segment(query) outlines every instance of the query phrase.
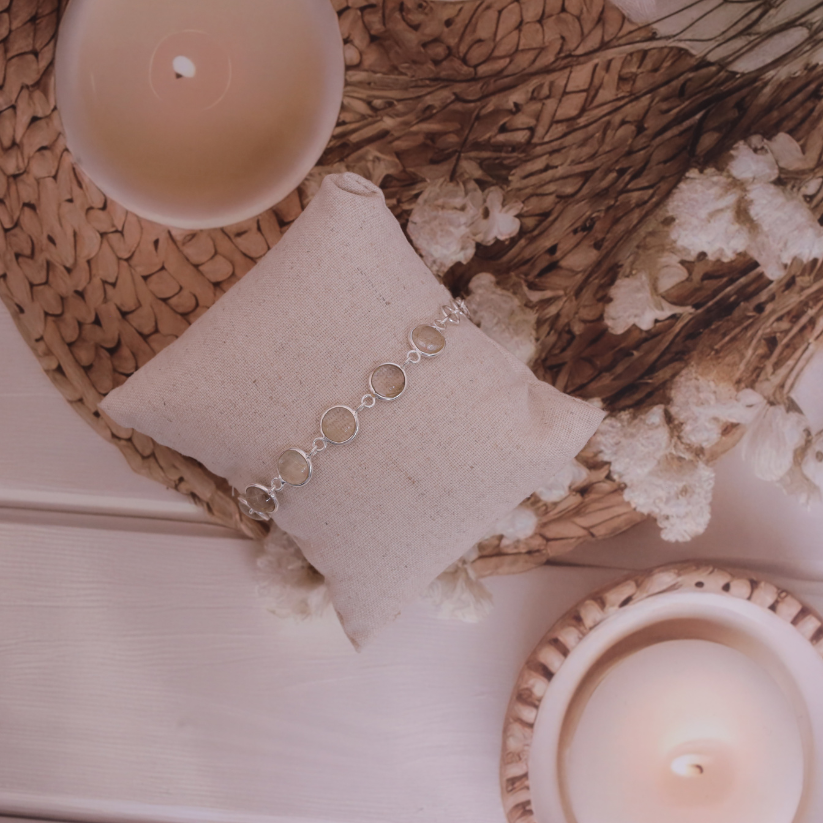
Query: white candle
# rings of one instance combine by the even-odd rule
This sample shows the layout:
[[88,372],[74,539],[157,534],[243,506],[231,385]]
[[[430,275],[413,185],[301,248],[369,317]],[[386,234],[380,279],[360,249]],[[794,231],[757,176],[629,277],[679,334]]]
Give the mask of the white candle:
[[520,676],[508,715],[501,772],[505,805],[511,823],[821,823],[823,817],[823,643],[818,640],[822,622],[777,587],[724,572],[686,567],[684,572],[662,569],[637,584],[654,594],[638,597],[632,583],[618,583],[612,591],[595,595],[564,617],[538,646]]
[[335,125],[342,97],[344,70],[342,43],[336,15],[329,0],[72,0],[61,23],[56,54],[57,99],[69,147],[78,163],[105,193],[142,216],[186,229],[224,225],[252,217],[282,199],[299,184],[321,155]]
[[647,646],[615,664],[595,689],[583,709],[566,756],[565,791],[577,823],[792,823],[803,792],[804,764],[802,740],[794,710],[778,684],[763,667],[736,649],[704,640],[675,640]]

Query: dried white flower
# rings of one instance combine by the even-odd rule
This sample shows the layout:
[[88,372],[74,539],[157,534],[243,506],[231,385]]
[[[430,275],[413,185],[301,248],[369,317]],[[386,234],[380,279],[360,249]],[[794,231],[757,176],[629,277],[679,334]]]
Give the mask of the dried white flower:
[[749,242],[749,231],[739,223],[736,209],[740,192],[733,180],[714,169],[704,171],[690,170],[669,197],[666,206],[668,213],[675,219],[670,231],[671,237],[684,259],[693,260],[703,252],[712,260],[730,261],[747,249]]
[[480,273],[473,277],[469,285],[469,295],[466,301],[474,322],[488,335],[524,363],[529,364],[536,354],[536,314],[521,304],[513,294],[497,286],[494,275],[487,273]]
[[[788,134],[780,133],[769,142],[757,134],[734,145],[725,173],[712,169],[703,172],[691,170],[669,198],[665,208],[675,220],[670,230],[671,238],[684,259],[694,259],[702,252],[711,260],[729,261],[744,251],[758,262],[766,275],[773,281],[783,277],[793,260],[805,262],[823,258],[823,230],[801,195],[776,184],[781,169],[800,169],[807,163],[800,147]],[[741,222],[741,215],[748,215],[749,221]]]
[[492,611],[493,599],[490,590],[478,579],[472,564],[479,554],[475,547],[444,572],[430,585],[423,597],[437,608],[439,616],[474,623],[483,619]]
[[807,508],[811,508],[812,504],[819,501],[821,497],[821,492],[819,487],[807,477],[799,465],[795,463],[786,475],[783,476],[778,483],[785,493],[793,497],[803,506]]
[[517,217],[524,205],[517,200],[504,206],[504,194],[502,189],[498,187],[492,187],[485,192],[484,207],[480,219],[473,229],[473,235],[478,243],[489,245],[498,240],[507,240],[517,235],[520,229],[520,221]]
[[823,178],[817,177],[809,180],[800,189],[800,195],[804,197],[813,197],[818,193],[823,185]]
[[480,218],[483,205],[483,195],[474,180],[467,183],[439,180],[427,187],[416,201],[408,222],[408,234],[426,264],[435,275],[441,276],[456,262],[468,262],[474,254],[475,244],[472,228]]
[[688,454],[672,435],[667,423],[663,406],[657,406],[642,414],[626,412],[605,419],[593,442],[603,459],[611,463],[611,475],[625,484],[624,497],[638,512],[654,516],[661,528],[661,536],[667,541],[686,541],[702,533],[710,520],[710,506],[714,482],[714,470]]
[[812,496],[819,498],[823,491],[823,431],[817,433],[812,439],[807,448],[801,463],[800,468],[805,478],[815,487],[816,491]]
[[434,274],[441,276],[457,262],[467,263],[473,256],[477,242],[488,245],[498,239],[509,239],[519,232],[520,222],[515,216],[523,208],[519,201],[503,206],[503,191],[496,186],[482,193],[474,181],[462,182],[443,179],[430,184],[421,194],[414,206],[408,222],[408,233],[420,255]]
[[625,495],[627,500],[639,512],[653,515],[661,529],[661,537],[665,540],[675,542],[685,542],[704,532],[710,520],[715,473],[712,468],[700,461],[670,454],[665,456],[643,482],[627,487]]
[[649,275],[645,272],[639,272],[628,277],[619,277],[611,288],[609,294],[612,301],[605,306],[604,320],[607,327],[613,334],[621,334],[634,325],[643,330],[650,330],[656,322],[689,310],[689,307],[676,306],[663,299],[652,285]]
[[789,472],[794,463],[795,453],[806,441],[809,428],[807,418],[802,414],[794,411],[790,411],[779,405],[768,405],[758,415],[748,430],[742,442],[744,459],[749,462],[758,478],[769,481],[779,481]]
[[746,205],[757,226],[747,251],[758,261],[767,277],[776,281],[785,274],[789,265],[796,259],[806,262],[823,258],[823,229],[801,197],[772,184],[762,183],[748,186],[746,193]]
[[681,424],[680,437],[682,441],[696,447],[709,448],[720,440],[724,425],[728,423],[749,424],[766,402],[759,393],[749,389],[739,391],[730,383],[717,383],[699,374],[694,367],[686,367],[672,383],[669,410],[673,417]]
[[622,479],[642,478],[653,470],[662,456],[668,453],[672,444],[671,433],[665,417],[665,411],[663,405],[658,405],[643,413],[636,415],[631,412],[624,412],[609,416],[603,421],[594,438],[594,447],[612,467],[612,474]]
[[779,482],[784,492],[796,498],[805,507],[810,508],[812,504],[820,501],[823,494],[823,432],[819,432],[810,442],[799,458],[796,452],[793,465],[787,474],[782,477]]
[[536,490],[536,494],[545,502],[554,503],[559,502],[565,498],[571,490],[588,480],[588,470],[575,459],[573,460]]
[[[263,544],[263,552],[258,559],[258,592],[267,602],[267,607],[276,617],[297,621],[321,617],[329,609],[331,598],[324,577],[312,567],[290,535],[274,526]],[[438,608],[439,615],[474,623],[486,616],[492,608],[492,595],[478,579],[471,562],[480,554],[476,546],[440,575],[429,587],[424,596]],[[515,515],[509,522],[509,529],[524,531],[522,515]]]
[[257,561],[259,572],[259,593],[269,602],[268,609],[278,617],[301,620],[320,616],[326,611],[331,601],[325,578],[311,566],[292,538],[274,525],[263,545],[264,551]]
[[737,180],[745,182],[770,182],[776,180],[779,175],[778,165],[770,149],[761,136],[756,135],[747,140],[738,142],[732,149],[727,167],[727,171]]
[[490,535],[502,535],[504,544],[526,539],[534,534],[538,524],[538,518],[534,511],[526,505],[519,505],[495,525]]
[[655,261],[654,270],[654,285],[658,294],[663,294],[669,289],[688,278],[688,272],[674,253],[664,253]]
[[773,139],[765,141],[780,168],[788,170],[798,170],[808,167],[808,162],[800,145],[788,134],[781,132],[776,135]]

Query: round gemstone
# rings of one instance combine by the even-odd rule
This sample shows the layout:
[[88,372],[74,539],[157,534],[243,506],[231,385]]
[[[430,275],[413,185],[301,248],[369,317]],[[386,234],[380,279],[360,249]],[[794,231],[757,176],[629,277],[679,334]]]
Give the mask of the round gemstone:
[[310,474],[310,465],[306,456],[297,449],[288,449],[281,454],[278,460],[278,470],[281,478],[288,484],[294,486],[300,486],[304,484],[308,481]]
[[383,399],[394,399],[400,396],[405,389],[406,385],[406,376],[402,368],[395,364],[386,363],[381,365],[375,369],[371,376],[370,381],[371,387],[374,393],[379,397]]
[[244,495],[246,501],[251,509],[261,513],[267,514],[273,512],[277,509],[277,500],[273,493],[264,487],[255,484],[246,488]]
[[357,417],[353,410],[344,406],[335,406],[325,412],[321,420],[321,432],[329,441],[335,444],[343,444],[352,439],[357,432]]
[[429,356],[433,356],[441,352],[445,346],[446,342],[444,335],[435,328],[428,325],[420,325],[414,329],[411,336],[413,345],[423,354]]

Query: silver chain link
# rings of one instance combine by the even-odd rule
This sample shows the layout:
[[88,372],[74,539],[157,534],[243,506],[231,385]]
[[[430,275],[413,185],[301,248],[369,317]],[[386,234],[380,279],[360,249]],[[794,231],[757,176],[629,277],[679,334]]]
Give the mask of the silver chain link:
[[307,452],[308,459],[311,459],[319,453],[323,451],[327,448],[329,441],[323,436],[315,438],[312,442],[312,446],[311,450]]
[[372,408],[376,405],[377,399],[375,395],[369,393],[364,395],[361,399],[361,404],[354,410],[358,413],[366,409]]

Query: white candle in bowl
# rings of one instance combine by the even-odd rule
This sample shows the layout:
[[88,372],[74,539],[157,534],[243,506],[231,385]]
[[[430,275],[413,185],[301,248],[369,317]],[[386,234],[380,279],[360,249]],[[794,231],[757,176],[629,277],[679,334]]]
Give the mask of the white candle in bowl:
[[504,803],[510,823],[821,823],[823,812],[823,622],[795,598],[771,584],[717,569],[687,566],[654,570],[595,594],[561,619],[532,653],[519,678],[507,716],[501,772]]
[[341,33],[330,0],[71,0],[60,26],[56,57],[56,91],[68,145],[78,163],[106,194],[142,216],[181,228],[204,228],[229,224],[254,216],[279,201],[295,188],[320,157],[334,128],[342,99],[344,68]]
[[648,646],[619,661],[605,675],[584,706],[565,758],[565,789],[576,823],[793,823],[803,792],[804,760],[802,739],[793,707],[775,680],[761,665],[734,648],[703,640],[674,640]]

